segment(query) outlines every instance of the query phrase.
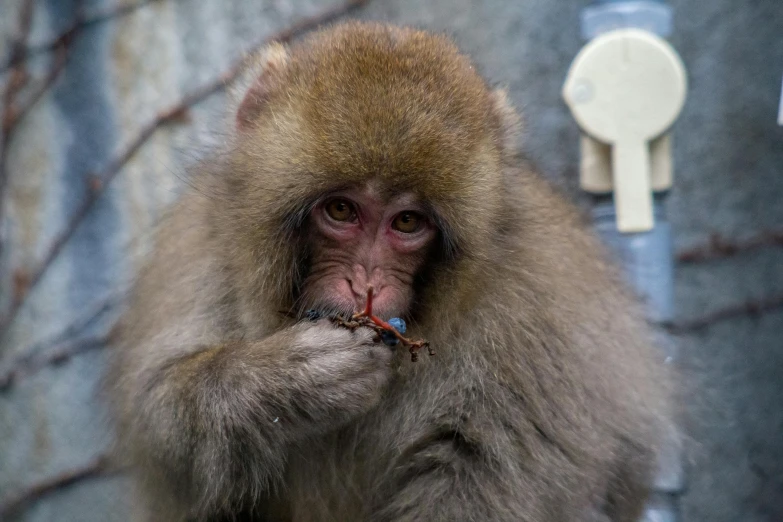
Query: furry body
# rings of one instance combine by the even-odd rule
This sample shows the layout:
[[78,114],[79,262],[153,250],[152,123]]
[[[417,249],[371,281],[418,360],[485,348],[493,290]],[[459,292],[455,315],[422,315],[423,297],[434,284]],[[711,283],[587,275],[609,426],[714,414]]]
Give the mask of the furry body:
[[[274,46],[258,59],[237,110],[237,132],[226,153],[201,165],[193,184],[160,230],[157,248],[136,287],[111,376],[120,452],[133,464],[140,501],[139,520],[354,520],[393,521],[448,520],[555,522],[589,520],[598,511],[617,521],[632,521],[641,511],[654,465],[656,444],[668,421],[665,379],[644,324],[599,247],[574,210],[516,158],[513,150],[515,119],[502,94],[491,90],[448,39],[418,31],[371,24],[346,24],[313,35],[289,51]],[[313,246],[308,239],[309,211],[321,193],[371,183],[383,194],[406,189],[431,206],[439,229],[437,243],[412,284],[412,297],[405,312],[411,337],[428,339],[438,355],[411,363],[407,353],[374,344],[367,332],[349,333],[321,323],[296,323],[278,311],[302,309]]]

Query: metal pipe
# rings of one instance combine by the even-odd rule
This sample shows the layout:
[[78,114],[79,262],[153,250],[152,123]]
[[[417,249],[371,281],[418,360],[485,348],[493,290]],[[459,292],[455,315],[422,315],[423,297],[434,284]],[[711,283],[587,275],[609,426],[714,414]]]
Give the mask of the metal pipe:
[[[597,232],[622,264],[627,280],[633,287],[644,303],[648,318],[653,322],[661,324],[670,322],[674,316],[673,287],[673,253],[671,227],[666,218],[663,206],[664,195],[656,195],[654,210],[656,227],[647,232],[627,234],[617,231],[615,207],[611,201],[599,201],[592,211]],[[680,520],[680,498],[686,486],[680,440],[677,433],[672,433],[662,450],[652,496],[646,508],[643,520],[649,522],[676,522]],[[678,358],[677,347],[665,333],[660,333],[659,344],[663,350],[662,356],[667,364],[675,364]]]
[[[621,262],[627,279],[644,302],[648,318],[653,322],[661,324],[670,322],[674,316],[673,281],[673,253],[671,227],[664,212],[663,202],[666,196],[666,192],[655,194],[654,207],[655,224],[652,230],[639,233],[622,233],[617,230],[615,206],[610,197],[597,197],[593,212],[594,223],[598,233]],[[623,28],[637,28],[650,31],[660,36],[669,36],[672,26],[672,12],[670,7],[660,0],[596,0],[593,5],[582,10],[581,25],[583,37],[589,40],[605,32]],[[677,522],[681,520],[680,499],[686,484],[682,450],[678,434],[673,432],[663,449],[654,483],[654,491],[641,520],[648,522]],[[663,351],[662,356],[667,364],[674,364],[677,360],[677,350],[671,339],[662,332],[660,341]]]

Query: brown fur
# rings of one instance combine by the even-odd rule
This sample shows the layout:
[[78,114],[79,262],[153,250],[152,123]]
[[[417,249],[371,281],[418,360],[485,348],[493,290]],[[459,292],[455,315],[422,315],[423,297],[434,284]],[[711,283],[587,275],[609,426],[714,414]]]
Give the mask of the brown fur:
[[[631,521],[639,514],[651,477],[657,439],[668,424],[665,380],[643,324],[592,235],[585,231],[575,212],[535,174],[515,163],[511,148],[514,116],[502,93],[493,93],[449,40],[425,32],[356,22],[318,32],[285,53],[279,46],[261,58],[237,110],[237,131],[229,151],[203,165],[193,181],[201,188],[187,193],[161,229],[156,252],[138,282],[111,377],[121,452],[135,468],[143,520],[438,520],[577,521],[604,510],[611,520]],[[412,338],[427,338],[438,353],[413,364],[401,349],[392,357],[366,333],[351,334],[322,323],[294,323],[277,311],[295,308],[307,270],[306,215],[314,198],[336,188],[364,183],[371,179],[387,191],[413,190],[439,215],[440,243],[426,270],[419,275],[409,316]]]

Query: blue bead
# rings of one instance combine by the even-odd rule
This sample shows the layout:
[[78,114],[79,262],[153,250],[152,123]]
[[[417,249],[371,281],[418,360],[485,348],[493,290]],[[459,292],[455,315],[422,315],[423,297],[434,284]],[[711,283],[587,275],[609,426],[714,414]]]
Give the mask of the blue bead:
[[401,334],[405,334],[406,330],[406,325],[405,321],[401,318],[396,317],[390,319],[387,323],[391,326]]

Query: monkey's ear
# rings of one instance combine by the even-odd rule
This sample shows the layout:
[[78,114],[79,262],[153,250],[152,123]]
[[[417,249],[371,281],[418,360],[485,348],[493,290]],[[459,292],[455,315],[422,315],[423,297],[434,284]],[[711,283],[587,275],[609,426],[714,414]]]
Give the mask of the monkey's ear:
[[236,109],[236,127],[240,130],[247,130],[253,126],[262,110],[265,106],[273,89],[278,85],[290,59],[285,47],[279,43],[273,43],[247,59],[244,71],[234,91],[234,100],[240,100]]
[[508,91],[504,88],[494,90],[491,94],[491,98],[494,112],[499,121],[501,136],[501,143],[504,150],[508,153],[513,154],[519,147],[519,142],[522,131],[522,122],[519,115],[512,105],[508,98]]

